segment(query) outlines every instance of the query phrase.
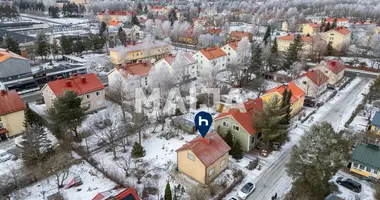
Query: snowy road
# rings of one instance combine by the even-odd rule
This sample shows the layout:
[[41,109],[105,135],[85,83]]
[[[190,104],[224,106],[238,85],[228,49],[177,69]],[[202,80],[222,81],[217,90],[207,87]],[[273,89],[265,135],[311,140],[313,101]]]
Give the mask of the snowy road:
[[292,130],[290,134],[292,134],[291,139],[291,145],[285,145],[282,153],[279,157],[262,175],[258,177],[256,184],[256,190],[246,199],[251,200],[269,200],[276,192],[281,199],[291,188],[292,184],[292,179],[285,173],[285,164],[290,158],[291,149],[293,145],[297,144],[304,130],[311,126],[310,125],[324,121],[330,122],[336,130],[340,130],[350,115],[362,98],[361,94],[364,89],[369,83],[371,79],[365,78],[356,78],[346,89],[338,93],[339,95],[319,109],[315,115],[313,121],[308,124],[307,122],[299,128]]

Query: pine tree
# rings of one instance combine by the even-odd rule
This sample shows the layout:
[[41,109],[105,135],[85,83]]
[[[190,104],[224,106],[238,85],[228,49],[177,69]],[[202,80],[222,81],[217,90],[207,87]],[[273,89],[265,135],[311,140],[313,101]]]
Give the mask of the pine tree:
[[35,42],[37,47],[36,48],[36,54],[44,59],[49,53],[49,45],[47,36],[42,32],[38,32],[36,38],[36,42]]
[[50,43],[51,53],[53,53],[53,57],[54,57],[60,53],[60,47],[59,47],[57,39],[53,39],[53,41],[51,45]]
[[145,155],[145,151],[141,145],[137,142],[135,142],[133,146],[133,148],[131,152],[131,156],[134,158],[138,158],[146,156]]
[[271,49],[271,53],[273,54],[277,54],[278,52],[278,46],[277,39],[275,36]]
[[334,18],[334,20],[331,26],[331,29],[333,29],[337,27],[337,18]]
[[61,128],[61,130],[67,131],[68,130],[72,131],[75,135],[76,139],[78,139],[78,133],[77,129],[82,123],[86,117],[84,108],[81,107],[82,99],[75,92],[70,90],[66,90],[63,95],[58,96],[55,100],[52,107],[48,111],[50,120],[57,126]]
[[165,189],[165,191],[164,200],[172,200],[172,196],[171,189],[169,182],[168,181]]
[[60,44],[62,49],[62,53],[68,55],[73,53],[74,44],[73,41],[72,37],[63,35],[60,40]]
[[80,38],[78,38],[74,44],[74,48],[76,53],[79,54],[80,54],[85,50],[85,46],[83,40]]
[[132,24],[135,25],[140,26],[140,23],[136,15],[132,15]]
[[176,8],[174,8],[170,10],[168,16],[170,23],[171,21],[171,26],[173,26],[174,22],[178,20],[176,10]]
[[331,29],[331,25],[329,21],[325,27],[325,32],[326,32]]
[[138,13],[141,13],[143,11],[143,7],[140,1],[137,6]]
[[118,37],[122,44],[123,45],[125,45],[127,42],[127,36],[124,30],[120,27],[118,31]]
[[279,54],[278,53],[278,49],[277,38],[275,37],[270,50],[271,55],[267,58],[267,66],[269,70],[270,71],[272,72],[277,71],[278,59]]
[[107,30],[107,24],[105,22],[101,22],[100,28],[99,31],[99,35],[102,36],[104,35]]
[[327,56],[333,56],[334,54],[334,50],[332,46],[332,43],[330,42],[328,42],[327,49]]
[[239,160],[243,158],[243,151],[242,151],[240,142],[237,140],[236,140],[230,152],[230,154],[234,159]]
[[225,142],[232,148],[234,143],[233,142],[233,136],[231,131],[230,128],[227,132],[226,136],[224,138]]
[[250,72],[252,72],[256,74],[261,74],[262,72],[262,50],[260,45],[258,44],[252,44],[252,53],[250,66],[249,68]]
[[271,30],[270,25],[268,25],[267,29],[264,36],[263,40],[265,44],[266,46],[268,42],[269,41],[267,41],[270,36]]
[[144,8],[144,13],[147,14],[148,12],[148,8],[146,4]]
[[300,52],[301,52],[304,45],[301,35],[297,35],[289,46],[289,47],[285,53],[283,64],[283,69],[285,70],[289,70],[292,65],[300,59]]
[[290,125],[291,113],[291,103],[292,91],[287,89],[285,89],[282,95],[281,107],[285,109],[285,114],[286,114],[282,122],[280,123],[286,125]]
[[6,33],[5,36],[5,38],[3,42],[3,47],[8,49],[8,50],[17,54],[21,54],[20,48],[18,42],[14,40],[12,36],[8,33]]
[[30,110],[29,104],[26,104],[26,108],[24,114],[24,127],[26,128],[34,126],[42,126],[41,120],[39,115],[37,115],[31,108]]

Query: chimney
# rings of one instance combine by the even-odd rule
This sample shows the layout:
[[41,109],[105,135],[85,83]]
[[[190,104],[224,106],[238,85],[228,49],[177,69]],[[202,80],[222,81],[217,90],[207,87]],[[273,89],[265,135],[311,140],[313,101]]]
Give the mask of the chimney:
[[62,80],[62,76],[58,76],[57,79],[58,80]]
[[5,90],[1,90],[0,92],[1,96],[3,96],[7,94],[7,91]]
[[86,78],[87,77],[83,76],[81,77],[81,81],[83,84],[86,83]]
[[72,85],[70,80],[68,80],[65,82],[67,87],[71,87]]

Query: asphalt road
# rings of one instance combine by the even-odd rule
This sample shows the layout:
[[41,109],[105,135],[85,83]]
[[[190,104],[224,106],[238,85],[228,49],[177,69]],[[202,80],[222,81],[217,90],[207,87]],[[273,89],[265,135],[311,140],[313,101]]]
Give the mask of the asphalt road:
[[[290,158],[291,148],[288,148],[283,150],[282,154],[280,156],[258,179],[256,183],[256,190],[246,199],[251,200],[271,200],[271,197],[277,192],[280,199],[285,195],[285,191],[290,191],[292,184],[292,179],[286,174],[285,169],[285,165]],[[339,94],[338,100],[331,103],[327,103],[320,108],[317,112],[324,113],[319,117],[313,121],[313,124],[320,122],[325,121],[332,123],[335,129],[340,129],[339,124],[341,124],[342,116],[351,114],[351,110],[347,110],[347,106],[353,107],[356,99],[362,92],[366,85],[369,83],[370,79],[366,78],[360,78],[361,80],[357,85],[353,87],[348,91],[343,92]],[[300,128],[306,131],[311,124],[307,124],[309,125],[304,125]]]

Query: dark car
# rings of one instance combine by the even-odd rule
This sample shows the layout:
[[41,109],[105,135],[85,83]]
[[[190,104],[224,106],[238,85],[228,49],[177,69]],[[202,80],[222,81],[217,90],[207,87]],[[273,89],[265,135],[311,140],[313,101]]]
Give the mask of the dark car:
[[342,177],[338,177],[336,181],[338,184],[343,186],[357,193],[360,193],[362,189],[362,185],[358,182],[348,178],[349,179],[345,179]]

